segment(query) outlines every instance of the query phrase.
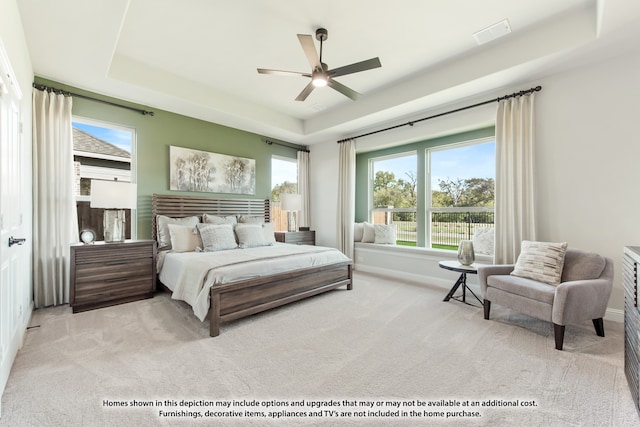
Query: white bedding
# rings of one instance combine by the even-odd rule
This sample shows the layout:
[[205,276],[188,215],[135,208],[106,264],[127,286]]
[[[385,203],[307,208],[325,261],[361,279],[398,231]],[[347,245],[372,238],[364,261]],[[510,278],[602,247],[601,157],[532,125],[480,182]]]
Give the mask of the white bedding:
[[168,252],[164,254],[159,271],[159,277],[162,283],[173,291],[172,298],[185,301],[192,306],[194,314],[203,322],[209,310],[209,288],[214,285],[305,268],[330,264],[350,260],[337,249],[326,247],[277,243],[273,245],[244,249],[235,249],[212,252]]

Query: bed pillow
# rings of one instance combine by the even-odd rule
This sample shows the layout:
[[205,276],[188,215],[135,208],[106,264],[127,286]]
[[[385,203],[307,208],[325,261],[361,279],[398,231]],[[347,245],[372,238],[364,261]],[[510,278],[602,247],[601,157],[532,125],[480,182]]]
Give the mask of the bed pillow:
[[567,242],[559,243],[523,241],[521,245],[521,251],[511,275],[530,279],[551,285],[559,285],[561,279],[567,245]]
[[193,226],[189,226],[169,223],[167,226],[170,236],[171,247],[173,251],[180,252],[191,252],[196,251],[196,249],[202,247],[202,243],[197,229]]
[[361,242],[366,243],[374,243],[375,241],[375,229],[374,224],[369,223],[364,221],[363,226],[363,236]]
[[262,224],[263,233],[266,246],[267,245],[274,245],[276,242],[275,236],[274,223],[268,222],[270,223],[266,223]]
[[201,237],[204,251],[211,252],[238,248],[234,233],[232,224],[198,224],[197,228]]
[[237,220],[238,223],[255,224],[261,224],[265,223],[265,220],[263,216],[238,215]]
[[262,224],[239,223],[235,227],[235,231],[238,241],[238,248],[249,248],[263,246],[267,245],[265,238]]
[[374,224],[374,243],[379,244],[396,244],[396,239],[397,231],[396,224]]
[[235,215],[224,216],[208,214],[204,213],[203,216],[203,223],[212,224],[237,224],[237,219]]
[[199,223],[199,216],[193,216],[181,218],[174,218],[162,215],[156,215],[156,230],[158,245],[158,249],[171,249],[171,238],[168,227],[168,224],[176,224],[194,227]]

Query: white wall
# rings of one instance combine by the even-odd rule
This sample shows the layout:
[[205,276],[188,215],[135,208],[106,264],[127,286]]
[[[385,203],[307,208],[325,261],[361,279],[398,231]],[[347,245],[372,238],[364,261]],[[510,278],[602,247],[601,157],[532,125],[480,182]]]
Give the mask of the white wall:
[[[536,168],[538,236],[540,240],[568,242],[570,246],[596,252],[614,259],[616,270],[614,288],[609,305],[608,317],[620,319],[624,305],[621,278],[622,251],[625,245],[640,245],[640,146],[638,126],[640,122],[640,110],[637,106],[640,99],[640,52],[630,56],[621,56],[608,61],[565,72],[513,88],[518,90],[540,84],[544,89],[536,95]],[[337,197],[328,189],[337,187],[337,170],[338,150],[335,140],[311,146],[312,165],[311,174],[313,223],[320,244],[335,243]],[[457,131],[466,130],[471,126],[486,125],[495,112],[495,105],[481,108],[358,140],[358,151],[379,148],[397,141],[406,142],[414,139],[419,133],[422,138],[438,136],[446,129]],[[426,273],[437,283],[451,280],[451,273],[434,267],[435,260],[423,262],[400,262],[399,255],[386,256],[364,253],[365,260],[355,260],[373,269],[414,279]],[[481,97],[487,99],[509,93],[508,89]]]

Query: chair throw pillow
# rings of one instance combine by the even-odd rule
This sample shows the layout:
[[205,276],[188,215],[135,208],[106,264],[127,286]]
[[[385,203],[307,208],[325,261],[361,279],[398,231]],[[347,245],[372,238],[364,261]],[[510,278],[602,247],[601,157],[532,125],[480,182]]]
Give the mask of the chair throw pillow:
[[521,245],[521,251],[511,275],[530,279],[551,285],[559,285],[561,279],[567,245],[567,242],[560,243],[523,241]]

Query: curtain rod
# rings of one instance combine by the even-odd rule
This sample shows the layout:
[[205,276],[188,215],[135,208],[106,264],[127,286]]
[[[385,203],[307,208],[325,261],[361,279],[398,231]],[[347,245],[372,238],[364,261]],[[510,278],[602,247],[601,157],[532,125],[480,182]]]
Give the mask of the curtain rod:
[[84,99],[106,104],[109,105],[134,111],[146,116],[153,116],[156,114],[154,112],[129,106],[116,103],[79,94],[48,86],[43,84],[33,83],[33,87],[39,90],[49,91],[67,96],[70,96]]
[[297,151],[310,152],[310,150],[294,144],[291,145],[278,142],[270,140],[264,140],[265,143],[269,145],[276,145],[289,148],[296,149]]
[[406,126],[412,126],[416,123],[462,111],[495,102],[519,96],[527,95],[541,90],[542,86],[537,86],[528,90],[524,90],[500,97],[484,101],[471,105],[448,111],[427,117],[378,130],[352,137],[338,140],[337,143],[342,143],[359,138],[395,129]]

